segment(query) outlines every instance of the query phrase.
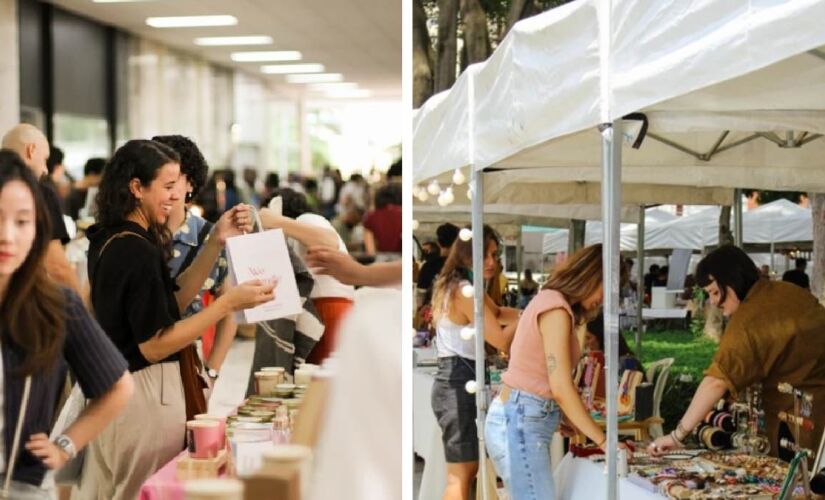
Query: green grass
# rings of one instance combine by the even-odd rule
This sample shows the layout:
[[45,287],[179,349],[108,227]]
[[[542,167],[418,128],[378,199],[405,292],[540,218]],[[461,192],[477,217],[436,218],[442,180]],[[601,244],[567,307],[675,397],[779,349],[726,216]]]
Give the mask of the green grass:
[[[693,376],[694,380],[700,380],[703,372],[709,365],[717,346],[715,342],[705,337],[698,337],[685,330],[646,331],[642,337],[641,362],[646,368],[649,363],[665,358],[670,357],[676,358],[670,372],[672,377],[674,374],[687,373]],[[625,338],[632,350],[635,345],[634,332],[624,332]]]
[[[704,370],[708,367],[717,347],[717,343],[705,337],[697,336],[686,330],[665,330],[661,331],[647,331],[642,338],[641,361],[645,368],[652,362],[673,356],[674,361],[660,407],[661,415],[665,421],[663,428],[666,433],[673,429],[687,408],[700,381]],[[624,332],[625,338],[632,350],[636,344],[633,332]],[[693,380],[680,380],[680,374],[690,374]]]

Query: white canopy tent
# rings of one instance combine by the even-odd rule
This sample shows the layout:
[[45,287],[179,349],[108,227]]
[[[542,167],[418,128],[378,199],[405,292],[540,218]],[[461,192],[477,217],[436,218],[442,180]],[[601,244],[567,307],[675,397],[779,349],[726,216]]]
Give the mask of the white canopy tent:
[[[811,211],[784,199],[780,199],[747,212],[743,213],[743,244],[759,244],[812,242],[812,224]],[[718,244],[719,220],[720,207],[708,207],[700,212],[649,228],[645,238],[645,248],[652,249],[687,248],[697,250]]]
[[[819,49],[825,42],[820,22],[825,16],[825,0],[782,2],[766,0],[701,0],[678,2],[580,0],[518,23],[487,62],[469,67],[451,90],[428,101],[414,119],[413,175],[417,182],[465,165],[480,173],[471,179],[477,194],[483,193],[480,171],[490,168],[546,167],[550,182],[602,180],[605,233],[605,328],[608,368],[618,359],[617,326],[620,183],[624,181],[658,185],[744,187],[780,190],[825,190],[825,141],[819,140],[825,128],[825,53]],[[482,325],[481,230],[484,197],[473,197],[476,323]],[[608,477],[616,478],[616,370],[608,369],[607,393]],[[625,114],[642,111],[650,124],[642,149],[622,151],[621,140]],[[483,426],[485,393],[478,391],[479,425]],[[479,388],[483,383],[483,359],[476,359]],[[606,498],[616,499],[616,483],[610,480]],[[483,345],[483,331],[475,336],[479,354]],[[602,142],[601,157],[595,145]]]
[[[569,231],[563,230],[544,235],[543,248],[543,253],[552,254],[567,251]],[[646,248],[650,228],[648,224],[653,226],[678,219],[675,215],[657,208],[650,208],[645,211],[646,226],[647,232],[645,238]],[[621,223],[620,250],[625,251],[636,250],[637,232],[637,224],[633,223]],[[585,246],[603,242],[603,224],[599,221],[588,221],[585,228]]]

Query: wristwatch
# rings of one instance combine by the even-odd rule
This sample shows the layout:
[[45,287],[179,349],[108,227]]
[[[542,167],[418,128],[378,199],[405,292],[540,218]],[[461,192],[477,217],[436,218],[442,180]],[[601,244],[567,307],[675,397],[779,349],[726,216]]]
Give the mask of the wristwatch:
[[69,460],[74,459],[77,455],[77,450],[74,443],[71,438],[64,434],[60,434],[54,441],[55,444],[69,456]]
[[218,371],[207,366],[204,366],[207,376],[211,379],[217,379],[219,374]]

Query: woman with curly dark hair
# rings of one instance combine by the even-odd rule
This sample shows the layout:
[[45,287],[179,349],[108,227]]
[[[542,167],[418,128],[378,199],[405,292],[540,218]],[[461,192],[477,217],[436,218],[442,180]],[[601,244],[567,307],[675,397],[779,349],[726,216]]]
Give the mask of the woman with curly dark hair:
[[90,242],[88,261],[92,303],[101,326],[125,357],[136,383],[136,391],[122,417],[109,425],[90,445],[78,491],[79,498],[134,499],[145,479],[183,450],[186,421],[191,394],[184,392],[183,377],[189,374],[186,359],[191,359],[192,344],[204,330],[233,311],[255,306],[273,299],[273,286],[254,281],[234,287],[204,310],[183,320],[180,314],[190,303],[204,282],[227,238],[251,227],[251,218],[247,207],[239,207],[225,213],[214,227],[207,243],[186,271],[173,280],[167,267],[171,237],[165,224],[179,195],[180,159],[174,150],[158,142],[133,139],[117,150],[104,171],[97,198],[98,222],[87,231]]
[[[178,181],[180,190],[185,195],[175,200],[165,226],[172,232],[172,257],[168,264],[174,278],[184,272],[205,247],[209,234],[214,224],[189,209],[191,204],[207,181],[208,165],[197,145],[189,138],[179,135],[154,136],[152,140],[167,145],[179,154],[181,173]],[[201,339],[201,343],[206,374],[212,385],[216,381],[220,369],[237,331],[237,326],[232,315],[228,315],[204,333]],[[228,265],[225,252],[222,249],[216,263],[211,269],[205,282],[182,314],[185,318],[202,310],[205,305],[204,298],[206,291],[214,298],[219,296],[228,274]]]
[[[123,357],[88,313],[75,292],[57,285],[46,274],[44,261],[51,234],[48,212],[36,179],[17,154],[3,149],[0,153],[0,342],[2,349],[0,360],[0,379],[2,383],[0,422],[3,428],[0,438],[0,497],[21,499],[49,499],[53,492],[40,486],[48,469],[60,469],[123,409],[133,391],[133,383]],[[56,405],[67,370],[71,370],[86,398],[92,400],[74,422],[51,442],[48,437],[56,410]]]

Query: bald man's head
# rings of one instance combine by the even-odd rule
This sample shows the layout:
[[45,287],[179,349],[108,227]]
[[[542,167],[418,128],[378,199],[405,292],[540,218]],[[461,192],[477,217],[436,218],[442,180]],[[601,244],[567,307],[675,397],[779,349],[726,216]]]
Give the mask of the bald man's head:
[[35,174],[39,178],[47,173],[47,168],[46,161],[49,155],[49,144],[44,134],[33,125],[22,123],[14,127],[3,136],[2,143],[2,147],[17,152],[26,164]]

